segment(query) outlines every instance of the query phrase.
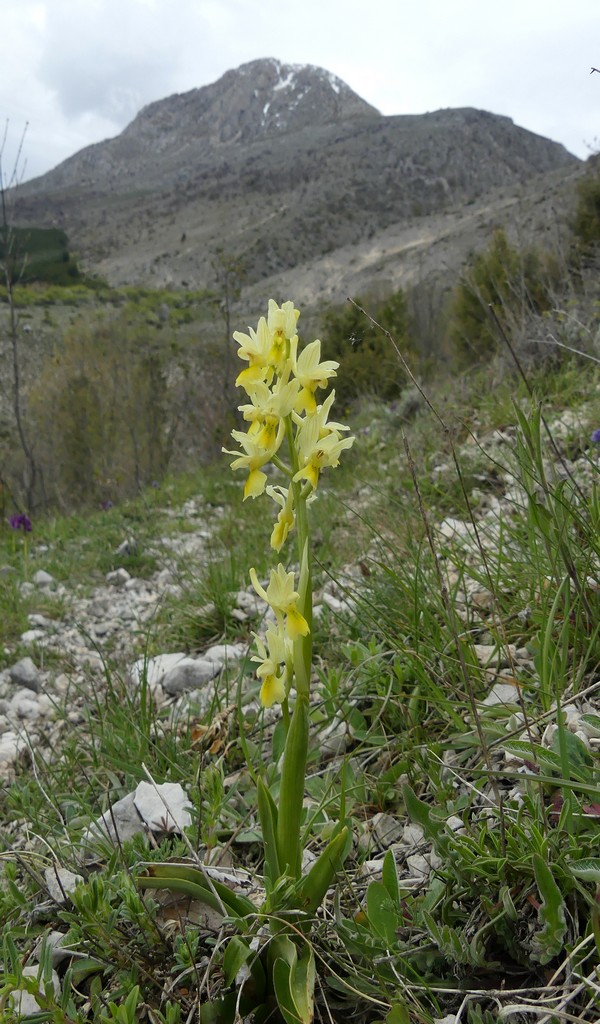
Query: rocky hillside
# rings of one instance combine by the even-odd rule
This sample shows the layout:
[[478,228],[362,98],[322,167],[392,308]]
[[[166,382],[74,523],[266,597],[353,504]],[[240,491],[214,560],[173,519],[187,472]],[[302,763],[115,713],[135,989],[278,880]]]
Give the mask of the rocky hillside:
[[343,263],[360,256],[382,233],[411,231],[439,238],[438,228],[427,229],[430,218],[456,217],[467,205],[485,201],[493,190],[502,190],[501,200],[534,187],[541,198],[549,191],[543,175],[560,182],[581,164],[560,145],[515,126],[510,119],[475,109],[442,110],[422,115],[384,117],[335,77],[322,69],[265,59],[252,62],[226,74],[214,84],[148,105],[117,138],[86,148],[44,176],[26,184],[19,192],[16,212],[19,222],[63,226],[89,267],[116,284],[131,282],[200,286],[211,283],[211,259],[217,246],[244,256],[249,287],[277,284],[282,275],[344,250]]

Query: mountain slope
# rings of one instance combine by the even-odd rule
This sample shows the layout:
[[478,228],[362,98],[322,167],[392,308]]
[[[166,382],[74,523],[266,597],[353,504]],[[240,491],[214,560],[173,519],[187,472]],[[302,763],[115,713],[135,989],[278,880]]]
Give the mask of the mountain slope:
[[117,138],[85,149],[49,173],[21,187],[17,212],[21,223],[54,224],[64,227],[87,264],[115,283],[135,282],[199,286],[211,282],[211,259],[218,247],[243,256],[251,286],[351,246],[359,248],[380,233],[432,217],[446,216],[496,189],[520,190],[547,173],[572,172],[580,162],[559,145],[514,125],[509,118],[471,109],[443,110],[422,115],[384,117],[335,77],[320,68],[284,64],[269,58],[241,66],[211,85],[148,105]]

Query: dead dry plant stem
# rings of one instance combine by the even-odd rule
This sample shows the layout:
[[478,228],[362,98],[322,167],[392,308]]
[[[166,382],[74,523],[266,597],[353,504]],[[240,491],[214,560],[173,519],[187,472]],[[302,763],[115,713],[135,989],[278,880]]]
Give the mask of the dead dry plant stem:
[[[575,566],[565,545],[559,541],[559,551],[566,569],[590,622],[594,621],[594,615],[576,570]],[[507,348],[518,372],[532,400],[536,400],[534,394],[517,354],[496,314],[493,305],[488,306],[491,318],[495,325],[501,339]],[[581,501],[585,504],[585,496],[558,447],[543,413],[540,408],[540,420],[555,455],[571,482]],[[542,479],[538,481],[547,498],[552,498],[546,479]]]
[[[506,346],[531,399],[535,402],[535,397],[529,381],[515,350],[492,305],[488,306],[490,315],[503,342]],[[542,412],[540,412],[540,419],[556,457],[569,477],[579,496],[583,501],[585,497],[557,445],[547,422]],[[544,487],[545,481],[540,481]]]
[[460,637],[455,607],[450,599],[447,586],[441,571],[435,542],[428,515],[424,505],[419,485],[414,462],[408,441],[403,431],[402,436],[410,473],[417,498],[420,513],[425,529],[430,550],[432,555],[441,595],[460,664],[461,673],[470,704],[486,765],[490,774],[490,779],[500,803],[500,799],[495,780],[488,745],[482,727],[473,688]]
[[24,428],[21,401],[22,392],[19,353],[19,325],[14,294],[14,284],[16,273],[15,235],[9,224],[7,197],[7,191],[10,186],[17,187],[18,169],[27,128],[27,124],[22,134],[9,181],[5,183],[2,165],[2,156],[7,136],[8,125],[7,123],[0,149],[0,238],[3,248],[3,270],[9,310],[9,333],[12,357],[13,393],[13,410],[17,432],[28,469],[25,491],[27,510],[31,511],[33,503],[37,472],[36,462]]
[[[451,431],[423,388],[414,375],[392,334],[374,319],[365,309],[349,298],[350,302],[379,330],[387,337],[411,383],[415,386],[440,425],[449,444],[455,469],[484,568],[489,590],[494,599],[494,604],[497,611],[497,597],[488,560],[474,516]],[[461,644],[455,618],[455,611],[451,604],[446,586],[441,576],[433,536],[418,485],[414,463],[406,439],[403,435],[409,466],[419,505],[440,584],[442,597],[453,633],[463,676],[487,767],[492,772],[488,747],[482,730],[472,685]],[[496,624],[502,636],[510,665],[514,675],[515,669],[501,619],[496,619]],[[525,708],[519,691],[520,703]],[[492,782],[494,788],[496,792],[496,783]]]

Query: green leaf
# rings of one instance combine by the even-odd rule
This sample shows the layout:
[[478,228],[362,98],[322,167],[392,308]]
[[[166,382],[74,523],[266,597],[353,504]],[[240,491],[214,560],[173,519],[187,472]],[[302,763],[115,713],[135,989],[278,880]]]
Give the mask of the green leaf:
[[[573,768],[589,767],[593,765],[593,759],[584,742],[577,736],[569,730],[563,727],[562,732],[570,767]],[[552,750],[559,755],[560,751],[560,731],[555,733],[552,740]]]
[[536,757],[536,750],[542,749],[531,743],[526,741],[510,740],[503,744],[504,749],[509,753],[523,760],[530,761],[535,761]]
[[389,848],[385,855],[384,860],[382,874],[382,881],[395,907],[399,909],[400,905],[400,895],[396,862],[392,850]]
[[300,881],[297,887],[297,891],[299,906],[308,913],[314,913],[321,904],[338,871],[341,867],[347,854],[351,839],[348,828],[344,826],[338,834],[333,837],[314,863],[308,873]]
[[385,942],[388,949],[393,949],[397,942],[397,930],[401,924],[401,917],[397,906],[383,883],[378,881],[374,881],[369,884],[367,891],[367,916],[371,927]]
[[544,927],[534,936],[532,952],[532,958],[541,964],[546,964],[563,950],[565,934],[567,927],[564,900],[550,868],[539,854],[535,853],[533,857],[533,865],[536,883],[542,900],[538,913],[538,918]]
[[257,912],[250,900],[232,891],[226,884],[207,877],[201,868],[187,864],[172,862],[148,862],[142,865],[144,873],[138,876],[136,883],[140,888],[166,889],[181,892],[221,912],[225,911],[233,917],[243,918]]
[[445,829],[445,823],[435,819],[432,815],[430,806],[419,799],[409,785],[405,784],[402,789],[404,800],[410,819],[422,827],[426,837],[431,840],[437,853],[443,856],[447,854],[449,842]]
[[269,883],[271,887],[275,885],[281,873],[278,854],[277,835],[277,809],[271,794],[263,779],[259,777],[257,785],[257,804],[262,833],[265,860],[264,869],[265,880]]
[[314,1009],[315,966],[312,949],[307,943],[302,959],[298,959],[296,946],[288,935],[278,935],[272,941],[271,954],[274,958],[273,963],[273,983],[278,1005],[286,1024],[312,1024]]
[[75,985],[80,985],[84,980],[92,975],[98,974],[105,971],[106,967],[105,963],[100,962],[90,957],[76,959],[73,963],[71,969],[73,981]]
[[301,870],[301,855],[300,830],[303,813],[303,803],[305,783],[305,769],[308,745],[309,723],[309,714],[308,701],[299,696],[296,701],[286,740],[279,795],[279,807],[277,823],[277,844],[280,872],[288,870],[292,877],[299,878]]
[[570,863],[570,870],[574,876],[585,881],[600,883],[600,858],[587,858],[575,863]]
[[600,737],[600,716],[591,713],[587,713],[580,716],[580,721],[593,728],[595,737]]
[[385,1024],[411,1024],[411,1019],[409,1011],[405,1003],[394,1003],[391,1007],[385,1019]]
[[314,955],[311,946],[307,944],[302,956],[297,962],[290,978],[290,986],[295,1005],[298,1009],[302,1021],[306,1024],[310,1024],[313,1018],[314,1007],[315,967]]
[[246,963],[252,952],[247,942],[238,936],[234,935],[229,940],[223,959],[223,968],[225,979],[225,984],[227,987],[233,983],[241,967]]

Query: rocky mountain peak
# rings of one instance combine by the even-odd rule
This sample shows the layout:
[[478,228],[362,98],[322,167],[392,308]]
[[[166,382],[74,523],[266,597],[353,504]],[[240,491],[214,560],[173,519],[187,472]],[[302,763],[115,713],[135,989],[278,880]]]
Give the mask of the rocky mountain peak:
[[382,115],[331,72],[313,65],[287,64],[273,58],[254,60],[227,72],[214,83],[147,104],[118,137],[86,147],[40,178],[25,184],[20,191],[25,195],[48,190],[88,187],[114,189],[125,179],[147,185],[149,178],[155,184],[161,179],[164,186],[174,179],[179,182],[183,168],[194,166],[207,159],[219,158],[237,144],[262,143],[280,135],[335,126],[356,119],[383,120]]
[[149,137],[166,146],[175,135],[180,143],[182,136],[202,137],[214,145],[257,140],[261,137],[300,130],[304,128],[336,123],[358,116],[380,116],[378,111],[351,90],[347,84],[330,72],[315,66],[283,63],[273,57],[252,61],[226,73],[213,84],[146,105],[123,134],[123,138],[140,141]]

